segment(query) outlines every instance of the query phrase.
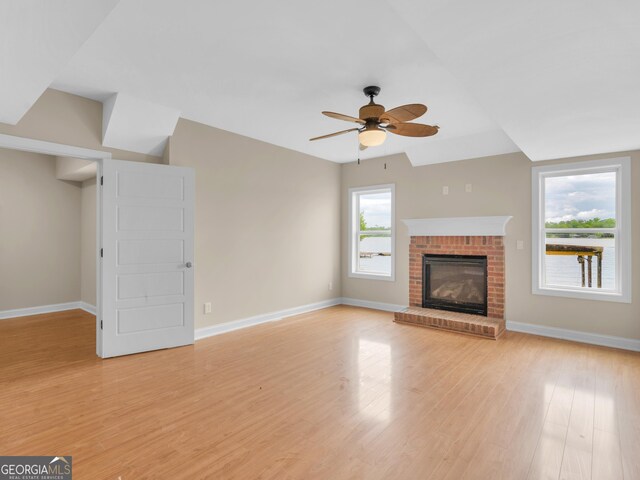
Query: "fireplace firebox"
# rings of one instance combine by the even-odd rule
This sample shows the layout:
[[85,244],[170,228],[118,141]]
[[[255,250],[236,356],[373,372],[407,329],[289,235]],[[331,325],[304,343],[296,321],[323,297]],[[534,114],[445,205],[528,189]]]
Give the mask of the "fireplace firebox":
[[423,254],[423,299],[422,304],[423,308],[431,308],[483,315],[487,317],[487,257],[470,255],[445,255]]

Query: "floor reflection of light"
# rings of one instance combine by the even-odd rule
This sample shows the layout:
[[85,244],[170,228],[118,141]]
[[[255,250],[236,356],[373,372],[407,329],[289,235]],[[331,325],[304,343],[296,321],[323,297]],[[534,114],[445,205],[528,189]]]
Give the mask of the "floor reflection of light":
[[360,412],[366,416],[381,421],[386,421],[390,420],[391,396],[391,348],[389,344],[360,339],[358,347],[358,396]]
[[617,424],[616,407],[614,399],[609,395],[598,391],[595,396],[595,408],[596,412],[595,419],[595,427],[602,430],[609,431],[617,431]]
[[[545,383],[544,388],[544,395],[543,399],[544,405],[548,406],[551,401],[555,386],[555,384],[547,383]],[[546,414],[546,410],[544,410],[545,415]]]
[[[607,466],[602,465],[598,468],[619,468],[610,459],[619,458],[617,428],[617,409],[615,399],[608,390],[609,386],[603,391],[588,379],[579,379],[575,377],[564,377],[555,383],[546,383],[542,392],[544,421],[530,468],[528,478],[556,478],[561,471],[561,478],[589,478],[596,462],[605,462]],[[595,445],[601,451],[597,458],[592,454]],[[617,474],[606,478],[618,478]]]

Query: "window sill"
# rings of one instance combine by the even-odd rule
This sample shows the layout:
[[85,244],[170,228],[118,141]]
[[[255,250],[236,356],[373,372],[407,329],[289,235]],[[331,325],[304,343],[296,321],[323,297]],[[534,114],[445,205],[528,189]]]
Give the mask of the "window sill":
[[585,291],[570,289],[564,289],[560,287],[534,287],[532,291],[533,295],[541,295],[590,300],[623,303],[631,303],[631,300],[627,294],[616,292],[603,292]]
[[353,272],[349,272],[347,277],[354,278],[373,280],[378,280],[394,282],[395,278],[393,274],[391,275],[371,273]]

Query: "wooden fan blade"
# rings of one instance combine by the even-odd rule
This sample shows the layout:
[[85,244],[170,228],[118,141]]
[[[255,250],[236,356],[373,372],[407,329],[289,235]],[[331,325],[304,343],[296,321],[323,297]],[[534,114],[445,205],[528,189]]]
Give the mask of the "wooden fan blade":
[[329,117],[345,121],[358,123],[363,125],[367,122],[359,118],[354,117],[333,112],[325,111],[321,113]]
[[380,123],[397,123],[411,121],[425,114],[427,110],[427,106],[420,104],[407,104],[390,110],[384,113],[380,117]]
[[351,128],[353,129],[349,129],[341,131],[340,131],[325,135],[312,138],[310,138],[310,141],[313,141],[321,139],[327,138],[344,134],[350,132],[360,130],[357,128]]
[[393,124],[386,127],[390,133],[404,136],[415,137],[425,137],[434,135],[438,133],[439,126],[432,126],[423,124],[407,123],[399,123],[397,124]]

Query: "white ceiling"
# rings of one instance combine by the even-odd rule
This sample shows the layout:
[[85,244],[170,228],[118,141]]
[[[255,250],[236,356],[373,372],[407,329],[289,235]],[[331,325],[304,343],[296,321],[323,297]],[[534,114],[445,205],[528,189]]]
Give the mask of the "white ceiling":
[[[329,110],[354,115],[367,100],[361,91],[364,86],[375,84],[383,87],[378,101],[389,108],[407,103],[418,102],[427,104],[431,110],[423,117],[424,122],[442,126],[438,138],[452,138],[500,129],[442,65],[424,43],[384,1],[340,1],[304,2],[288,0],[273,2],[236,2],[124,0],[73,59],[52,87],[101,100],[115,92],[123,92],[176,109],[186,118],[303,152],[339,162],[354,161],[357,154],[357,136],[353,134],[316,142],[307,141],[311,137],[349,128],[350,124],[325,117],[319,112]],[[383,146],[363,152],[363,158],[401,152],[409,146],[434,140],[393,136]]]
[[399,0],[391,2],[396,10],[483,106],[485,110],[530,159],[537,160],[628,150],[640,148],[640,2],[636,0],[537,0],[533,1],[491,0],[424,1]]
[[106,17],[119,0],[10,0],[0,2],[0,123],[16,124],[58,75],[72,57]]
[[349,128],[349,124],[321,116],[322,109],[353,115],[366,100],[360,89],[372,83],[383,87],[378,101],[388,108],[411,102],[427,103],[429,110],[419,121],[442,127],[436,137],[417,139],[390,135],[385,145],[364,151],[362,158],[406,152],[415,166],[522,150],[534,160],[640,148],[640,102],[640,41],[637,36],[640,3],[629,0],[573,0],[528,2],[508,0],[369,0],[306,2],[283,0],[276,2],[212,2],[204,0],[122,0],[55,78],[51,87],[103,101],[117,92],[179,113],[186,118],[338,162],[354,161],[358,153],[355,133],[312,143],[307,138]]

